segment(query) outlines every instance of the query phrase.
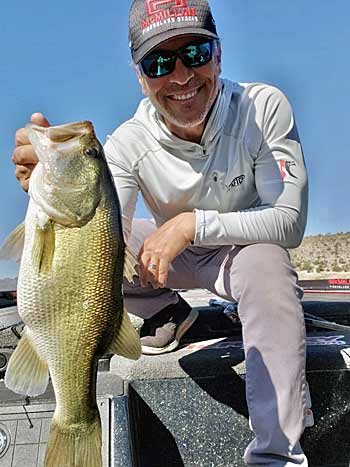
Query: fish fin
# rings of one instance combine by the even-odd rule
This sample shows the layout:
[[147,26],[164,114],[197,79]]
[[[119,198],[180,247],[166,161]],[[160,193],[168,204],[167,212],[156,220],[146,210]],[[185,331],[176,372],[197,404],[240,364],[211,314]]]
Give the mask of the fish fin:
[[32,257],[34,265],[37,269],[39,273],[47,273],[51,271],[52,265],[55,249],[55,238],[54,225],[52,220],[48,220],[46,224],[42,227],[37,226],[35,232],[34,247],[33,245]]
[[112,353],[134,360],[140,359],[141,354],[141,344],[139,335],[133,326],[131,322],[128,314],[126,310],[124,309],[120,328],[114,340],[108,350]]
[[133,276],[138,276],[138,274],[135,267],[139,264],[138,263],[137,256],[136,255],[129,245],[126,245],[125,251],[124,268],[124,276],[128,281],[129,282],[134,283]]
[[24,246],[24,242],[25,226],[24,222],[20,223],[9,235],[0,249],[0,260],[13,260],[19,262],[21,258]]
[[75,467],[102,467],[102,457],[101,453],[102,439],[102,434],[100,417],[97,410],[95,419],[89,423],[79,424],[79,428],[69,429],[69,425],[62,428],[60,423],[56,420],[54,415],[51,425],[44,463],[45,467],[60,467],[64,466]]
[[33,344],[28,336],[24,333],[17,345],[17,346],[9,361],[5,376],[5,385],[14,392],[25,395],[36,396],[45,392],[49,379],[48,365],[38,354]]

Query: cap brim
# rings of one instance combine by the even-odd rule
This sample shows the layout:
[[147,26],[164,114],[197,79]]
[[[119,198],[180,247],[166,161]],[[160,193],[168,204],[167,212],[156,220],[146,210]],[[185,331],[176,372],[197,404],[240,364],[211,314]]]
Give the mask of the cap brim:
[[174,29],[160,33],[146,41],[135,51],[133,52],[132,57],[135,64],[137,64],[150,52],[155,48],[165,41],[174,37],[188,35],[201,36],[215,39],[219,39],[218,35],[205,29],[195,28],[187,28],[183,27],[180,29]]

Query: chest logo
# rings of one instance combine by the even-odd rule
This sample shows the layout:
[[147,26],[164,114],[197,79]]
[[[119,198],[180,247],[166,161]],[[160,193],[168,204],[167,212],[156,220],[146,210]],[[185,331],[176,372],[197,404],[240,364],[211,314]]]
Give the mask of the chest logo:
[[227,191],[230,191],[232,188],[237,187],[241,185],[245,179],[245,175],[243,174],[234,178],[230,184],[228,185],[224,185]]

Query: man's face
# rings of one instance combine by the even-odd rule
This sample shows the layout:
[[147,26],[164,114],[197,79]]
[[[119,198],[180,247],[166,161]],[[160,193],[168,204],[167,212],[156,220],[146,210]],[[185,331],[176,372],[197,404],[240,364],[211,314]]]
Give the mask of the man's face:
[[[179,128],[180,132],[184,128],[196,128],[204,125],[207,116],[216,98],[218,86],[218,80],[221,70],[221,52],[220,45],[213,48],[213,56],[211,61],[205,65],[193,68],[187,68],[182,62],[180,58],[177,59],[175,69],[171,74],[158,78],[149,78],[145,74],[138,71],[138,76],[142,89],[143,93],[149,97],[152,103],[163,117],[166,124],[172,130]],[[159,49],[172,51],[199,40],[198,36],[190,35],[186,35],[170,39],[162,43]]]

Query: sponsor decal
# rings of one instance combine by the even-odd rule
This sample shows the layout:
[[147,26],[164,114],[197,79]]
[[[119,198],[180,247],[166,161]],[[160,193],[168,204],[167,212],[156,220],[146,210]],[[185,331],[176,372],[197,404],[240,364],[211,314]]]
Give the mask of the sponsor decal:
[[165,24],[185,21],[198,22],[197,12],[196,8],[191,7],[187,7],[187,0],[146,0],[146,5],[148,17],[143,19],[141,23],[143,34],[161,26]]
[[280,171],[282,176],[282,180],[285,180],[286,176],[288,175],[292,177],[293,178],[297,178],[293,173],[291,168],[297,164],[294,161],[282,160],[279,161]]
[[328,282],[329,286],[332,288],[350,288],[350,279],[329,279]]
[[345,336],[341,335],[336,335],[334,336],[320,336],[310,337],[312,336],[307,337],[306,341],[308,346],[331,346],[329,345],[338,346],[343,346],[348,344],[345,340]]
[[228,185],[224,185],[227,191],[229,191],[233,188],[241,185],[245,179],[245,175],[243,174],[242,174],[233,179],[232,182]]

